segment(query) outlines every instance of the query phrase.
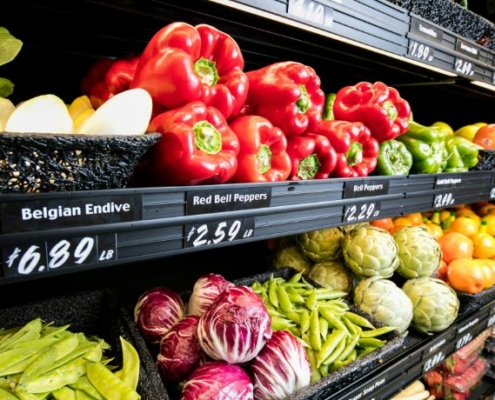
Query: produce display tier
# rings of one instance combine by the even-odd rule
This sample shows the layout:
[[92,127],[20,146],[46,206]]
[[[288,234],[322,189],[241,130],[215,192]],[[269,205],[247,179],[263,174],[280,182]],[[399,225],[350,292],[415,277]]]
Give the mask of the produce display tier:
[[494,171],[471,171],[466,173],[386,177],[382,176],[347,179],[332,179],[254,184],[229,184],[205,186],[126,189],[29,194],[8,194],[0,196],[0,214],[2,225],[0,240],[2,267],[1,284],[62,274],[88,269],[133,262],[259,240],[334,226],[350,224],[381,218],[493,199]]

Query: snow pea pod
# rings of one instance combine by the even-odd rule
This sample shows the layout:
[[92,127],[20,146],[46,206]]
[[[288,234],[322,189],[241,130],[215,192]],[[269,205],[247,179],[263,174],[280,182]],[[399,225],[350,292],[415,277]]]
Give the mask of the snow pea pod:
[[372,329],[376,328],[367,319],[355,313],[349,311],[349,312],[344,313],[344,315],[348,320],[357,325],[363,327],[371,329]]
[[1,388],[0,389],[0,398],[3,400],[19,400],[18,397],[12,394],[8,391]]
[[323,364],[324,361],[330,356],[340,343],[345,340],[346,332],[338,329],[335,329],[328,335],[325,341],[320,350],[316,353],[317,365],[318,367]]
[[75,382],[69,385],[70,387],[71,388],[75,390],[80,392],[84,392],[93,398],[97,400],[105,400],[104,398],[97,390],[88,379],[87,375],[82,375],[84,376],[79,377]]
[[21,342],[28,341],[39,338],[42,327],[42,322],[40,318],[38,318],[31,321],[19,329],[14,333],[4,338],[0,343],[0,350],[4,350],[12,347]]
[[116,372],[117,377],[121,379],[124,383],[136,391],[138,385],[139,379],[140,361],[138,353],[132,344],[120,336],[120,340],[122,349],[123,365],[122,369]]
[[76,394],[75,390],[72,389],[68,387],[65,386],[52,392],[52,396],[57,400],[77,400]]
[[397,327],[391,326],[384,326],[382,327],[369,330],[365,330],[361,333],[361,337],[365,338],[366,337],[370,338],[380,336],[393,331],[397,329]]
[[316,308],[311,311],[310,316],[310,320],[309,339],[311,347],[316,351],[320,351],[322,344],[320,329],[319,320],[319,316],[318,309]]
[[139,400],[141,397],[136,391],[124,383],[106,367],[99,363],[89,363],[87,366],[87,375],[89,380],[102,395],[108,400]]

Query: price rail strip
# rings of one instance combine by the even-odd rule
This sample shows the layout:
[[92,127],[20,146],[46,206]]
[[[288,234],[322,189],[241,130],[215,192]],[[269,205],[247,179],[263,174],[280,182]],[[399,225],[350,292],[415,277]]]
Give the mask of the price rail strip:
[[[68,273],[86,268],[100,267],[173,255],[214,247],[219,247],[335,226],[349,224],[433,209],[435,196],[460,204],[483,200],[490,196],[494,180],[493,171],[480,173],[450,174],[422,177],[373,177],[296,182],[282,182],[264,185],[216,185],[212,187],[186,187],[104,190],[95,192],[48,193],[36,195],[0,195],[0,208],[3,232],[0,236],[3,274],[0,278],[0,285],[14,280],[26,280],[50,276],[51,272]],[[127,219],[116,216],[117,212],[85,219],[72,219],[72,225],[60,217],[65,211],[84,207],[86,203],[95,203],[99,201],[120,211],[125,205],[132,215]],[[262,199],[252,207],[236,209],[237,205],[229,203],[226,209],[203,209],[212,198],[229,199],[236,195]],[[24,207],[33,209],[25,213],[34,215],[44,209],[54,208],[61,221],[20,221],[19,214]],[[455,182],[452,187],[439,184],[439,176],[448,184]],[[367,191],[370,187],[378,191]]]
[[408,39],[408,52],[403,56],[428,64],[470,80],[482,82],[495,85],[495,62],[494,64],[495,53],[490,50],[421,17],[413,13],[410,13],[411,23],[410,28],[406,35]]

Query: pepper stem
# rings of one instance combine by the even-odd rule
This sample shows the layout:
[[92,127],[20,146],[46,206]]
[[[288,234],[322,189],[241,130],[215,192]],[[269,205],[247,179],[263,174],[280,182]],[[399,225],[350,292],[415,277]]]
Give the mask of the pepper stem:
[[271,161],[272,153],[267,145],[263,144],[262,144],[257,154],[258,163],[259,169],[259,173],[262,174],[266,173],[271,167]]
[[215,63],[206,59],[202,57],[194,63],[194,70],[196,74],[200,77],[201,82],[211,86],[215,85],[218,82],[219,78],[218,72]]
[[299,113],[305,114],[308,109],[309,109],[310,103],[310,97],[305,86],[301,84],[300,88],[301,92],[301,97],[296,101],[296,105],[298,108]]
[[353,166],[361,163],[363,159],[363,152],[362,145],[358,142],[352,142],[350,147],[349,149],[345,154],[347,161],[348,166]]
[[201,121],[193,125],[193,130],[194,134],[196,147],[204,152],[208,154],[216,154],[220,152],[222,148],[222,138],[220,132],[210,123],[206,121]]
[[398,113],[397,109],[392,101],[388,100],[383,103],[382,102],[382,107],[386,110],[387,114],[388,117],[393,121],[395,121],[398,115]]
[[310,179],[314,177],[318,171],[321,165],[316,155],[313,154],[305,158],[300,161],[297,176],[304,180]]

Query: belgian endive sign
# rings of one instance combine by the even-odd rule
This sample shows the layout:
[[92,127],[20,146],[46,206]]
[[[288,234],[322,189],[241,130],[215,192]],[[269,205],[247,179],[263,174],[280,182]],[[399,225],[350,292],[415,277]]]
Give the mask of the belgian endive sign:
[[64,197],[59,199],[7,202],[1,204],[2,233],[12,233],[25,232],[58,228],[63,228],[142,220],[142,195],[120,195],[114,196],[73,197]]

